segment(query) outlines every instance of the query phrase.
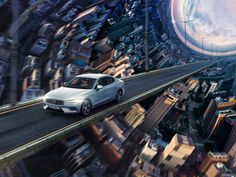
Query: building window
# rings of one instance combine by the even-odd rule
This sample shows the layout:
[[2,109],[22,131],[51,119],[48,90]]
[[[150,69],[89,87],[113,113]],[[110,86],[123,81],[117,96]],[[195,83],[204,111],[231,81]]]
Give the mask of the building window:
[[188,156],[186,154],[183,158],[183,160],[187,160]]
[[169,154],[166,158],[166,160],[170,161],[172,158],[171,154],[170,156]]
[[177,166],[174,168],[179,169],[181,168],[181,165],[177,164],[179,165],[175,165]]
[[180,146],[175,146],[174,151],[178,151]]
[[160,164],[159,167],[160,169],[164,169],[165,168],[165,164]]

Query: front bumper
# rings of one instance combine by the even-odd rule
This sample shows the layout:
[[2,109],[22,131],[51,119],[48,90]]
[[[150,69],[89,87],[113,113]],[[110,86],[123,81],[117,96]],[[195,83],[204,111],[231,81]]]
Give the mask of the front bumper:
[[46,102],[43,103],[43,108],[46,110],[50,110],[55,111],[62,112],[66,114],[75,113],[79,113],[81,108],[81,105],[80,104],[72,105],[58,105],[50,104]]

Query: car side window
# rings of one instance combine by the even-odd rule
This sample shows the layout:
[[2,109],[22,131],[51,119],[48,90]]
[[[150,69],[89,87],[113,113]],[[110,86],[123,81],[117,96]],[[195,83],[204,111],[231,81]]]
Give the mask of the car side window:
[[106,77],[107,83],[107,85],[112,83],[116,80],[112,77]]
[[102,85],[103,86],[107,85],[106,80],[105,78],[100,78],[97,83],[97,85]]
[[114,78],[110,77],[102,77],[104,78],[100,78],[97,83],[97,85],[100,85],[105,86],[110,84],[114,82],[116,80]]

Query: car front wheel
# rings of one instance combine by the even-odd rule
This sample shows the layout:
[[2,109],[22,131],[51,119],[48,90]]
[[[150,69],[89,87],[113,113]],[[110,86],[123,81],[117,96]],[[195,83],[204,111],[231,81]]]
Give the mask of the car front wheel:
[[82,103],[81,112],[84,116],[88,116],[90,114],[92,106],[91,107],[91,102],[88,100],[86,100]]
[[118,90],[116,97],[116,103],[120,103],[122,101],[123,97],[123,92],[120,90]]

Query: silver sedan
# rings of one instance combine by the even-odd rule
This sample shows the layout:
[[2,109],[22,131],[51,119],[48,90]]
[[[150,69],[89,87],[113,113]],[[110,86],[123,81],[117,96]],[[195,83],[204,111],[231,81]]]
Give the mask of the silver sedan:
[[115,78],[111,76],[103,74],[84,74],[77,76],[59,88],[51,91],[46,94],[43,100],[44,105],[44,109],[48,110],[59,110],[65,113],[77,113],[81,112],[82,114],[86,116],[90,114],[92,108],[94,108],[98,106],[114,100],[118,103],[121,102],[125,92],[124,82],[120,79]]

